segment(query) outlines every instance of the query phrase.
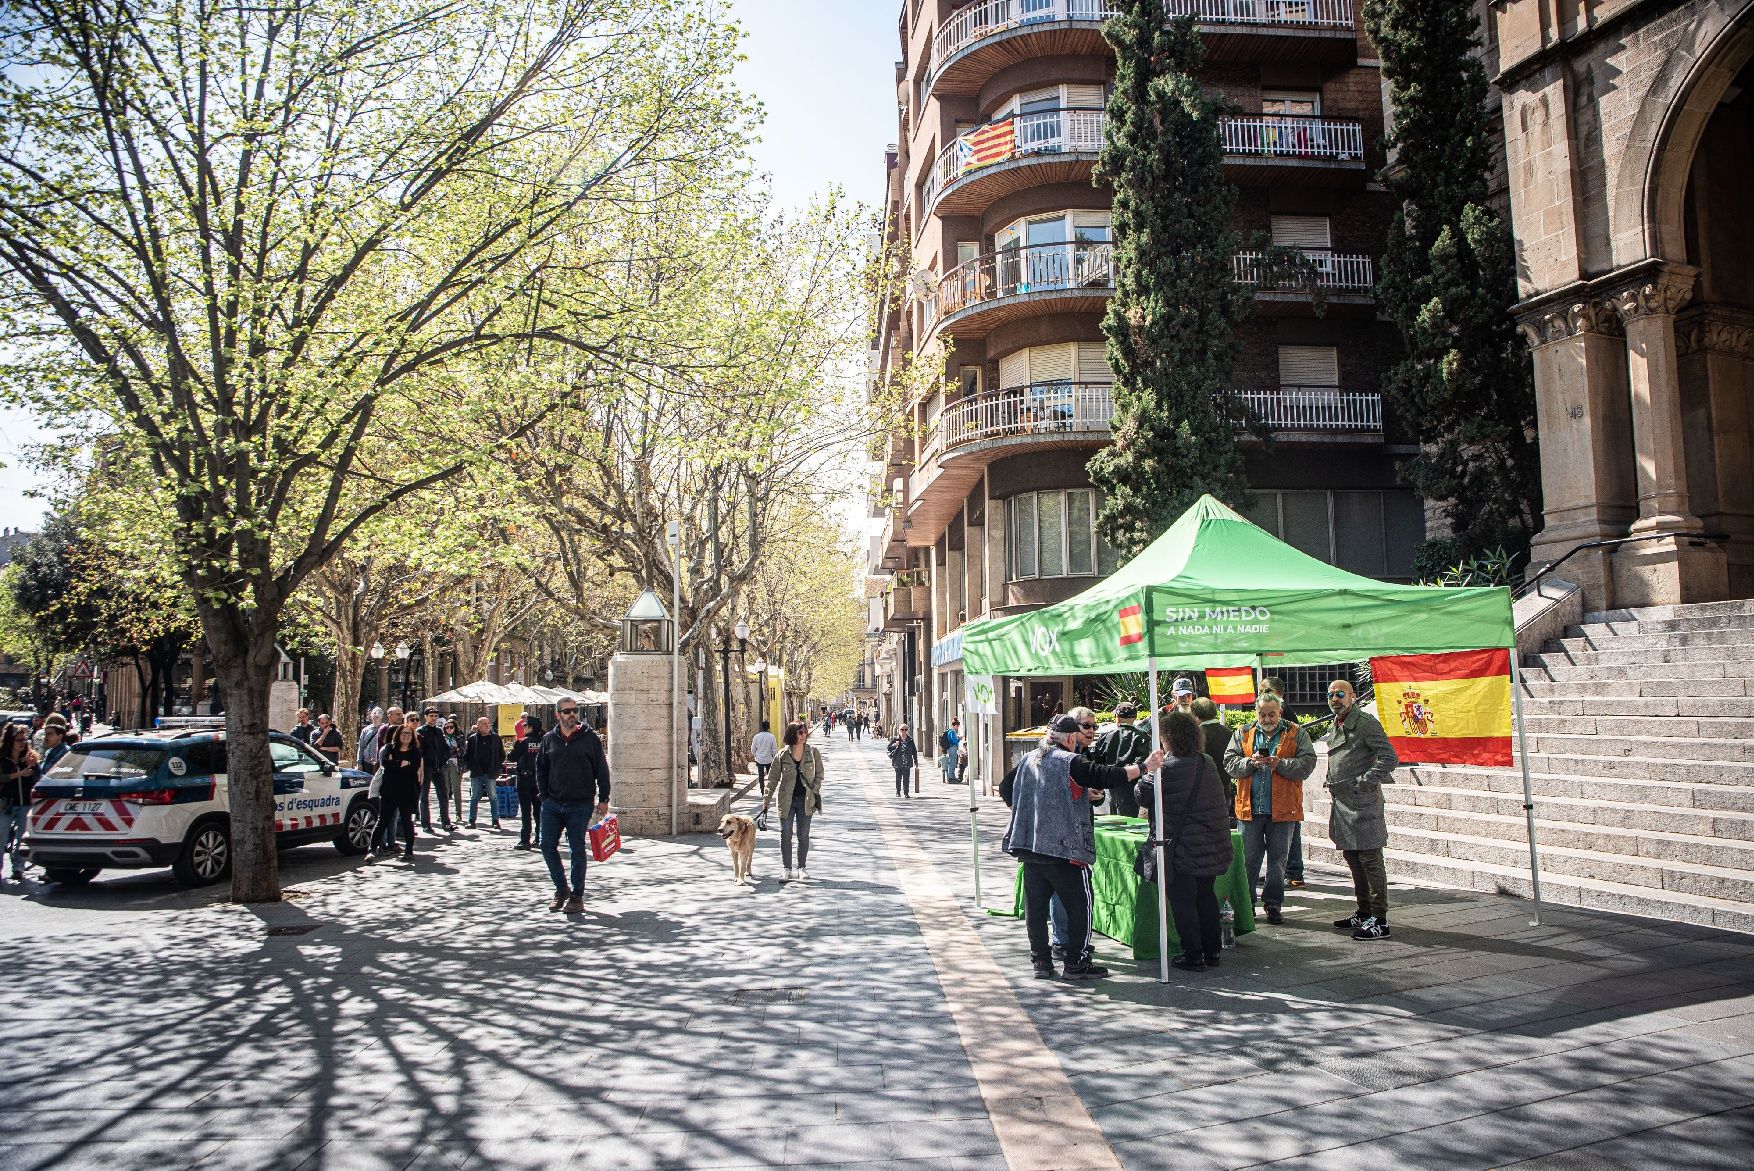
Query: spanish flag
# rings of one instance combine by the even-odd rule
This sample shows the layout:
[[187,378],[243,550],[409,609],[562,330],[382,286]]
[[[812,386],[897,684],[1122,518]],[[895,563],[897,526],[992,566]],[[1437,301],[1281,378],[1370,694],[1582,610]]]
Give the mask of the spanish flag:
[[1121,609],[1116,615],[1120,631],[1119,645],[1124,646],[1136,644],[1143,641],[1144,636],[1141,605],[1136,604]]
[[1504,767],[1512,765],[1512,701],[1509,650],[1499,649],[1373,658],[1371,662],[1378,718],[1403,763],[1457,764]]
[[1250,705],[1256,701],[1255,676],[1253,668],[1247,666],[1234,668],[1209,668],[1205,672],[1209,695],[1213,702],[1222,705]]

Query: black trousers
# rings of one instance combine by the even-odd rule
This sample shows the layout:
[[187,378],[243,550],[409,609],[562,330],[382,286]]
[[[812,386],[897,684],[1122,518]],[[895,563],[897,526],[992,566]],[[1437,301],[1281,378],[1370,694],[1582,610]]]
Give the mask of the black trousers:
[[437,794],[437,804],[441,822],[444,828],[450,829],[450,812],[448,806],[448,784],[442,768],[435,775],[429,776],[422,781],[419,802],[420,821],[423,829],[431,833],[431,824],[429,798],[434,789]]
[[1166,892],[1176,932],[1180,939],[1184,956],[1191,960],[1218,955],[1222,944],[1220,908],[1215,892],[1215,878],[1172,873]]
[[772,763],[764,764],[760,762],[754,762],[754,768],[756,769],[758,780],[758,791],[764,798],[766,795],[765,781]]
[[1024,858],[1022,866],[1026,911],[1026,927],[1032,958],[1039,962],[1051,959],[1049,927],[1050,899],[1057,894],[1067,915],[1066,953],[1068,965],[1088,958],[1091,947],[1091,920],[1092,894],[1089,869],[1060,859]]
[[1369,850],[1344,850],[1343,854],[1353,877],[1357,902],[1360,913],[1386,922],[1388,909],[1386,874],[1383,849]]
[[518,794],[520,817],[520,845],[530,845],[532,841],[532,828],[534,824],[539,834],[540,814],[540,803],[533,786],[528,789],[520,785]]
[[896,795],[905,796],[908,792],[912,768],[895,765],[895,774]]

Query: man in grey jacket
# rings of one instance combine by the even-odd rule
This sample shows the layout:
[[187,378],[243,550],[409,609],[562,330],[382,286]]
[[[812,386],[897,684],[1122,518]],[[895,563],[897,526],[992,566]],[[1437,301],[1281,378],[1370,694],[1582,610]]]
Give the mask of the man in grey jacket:
[[1341,850],[1353,875],[1358,910],[1353,916],[1335,922],[1336,929],[1351,931],[1354,940],[1367,941],[1389,938],[1386,872],[1383,859],[1388,836],[1381,785],[1391,783],[1398,759],[1379,721],[1358,707],[1356,694],[1350,682],[1336,679],[1327,689],[1328,703],[1335,717],[1326,741],[1329,748],[1327,776],[1324,785],[1330,792],[1329,834],[1334,847]]

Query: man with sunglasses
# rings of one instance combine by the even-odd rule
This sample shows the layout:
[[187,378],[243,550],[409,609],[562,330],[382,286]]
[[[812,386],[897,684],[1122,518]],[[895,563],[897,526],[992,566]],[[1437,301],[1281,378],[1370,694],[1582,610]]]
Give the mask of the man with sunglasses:
[[[544,736],[536,760],[536,784],[541,805],[540,846],[556,891],[548,909],[552,912],[583,913],[583,893],[587,864],[586,829],[608,813],[611,780],[602,742],[594,730],[581,725],[577,701],[563,699],[556,708],[557,727]],[[560,857],[560,839],[564,831],[571,857],[570,885]]]
[[1326,740],[1329,747],[1327,776],[1323,784],[1330,792],[1329,834],[1334,848],[1341,850],[1352,873],[1358,910],[1352,917],[1335,921],[1335,929],[1350,930],[1354,940],[1369,941],[1389,938],[1386,871],[1383,859],[1388,835],[1381,785],[1391,783],[1398,759],[1379,721],[1358,707],[1356,693],[1348,680],[1336,680],[1328,686],[1327,698],[1335,719]]

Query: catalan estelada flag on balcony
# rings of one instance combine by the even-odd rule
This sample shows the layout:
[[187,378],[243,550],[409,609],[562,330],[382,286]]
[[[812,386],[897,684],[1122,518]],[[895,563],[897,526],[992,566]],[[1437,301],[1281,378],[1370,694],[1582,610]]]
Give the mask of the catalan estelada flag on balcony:
[[959,171],[963,172],[1005,161],[1015,153],[1015,135],[1014,122],[1010,119],[1004,119],[960,137],[957,141]]
[[1209,696],[1213,702],[1222,705],[1251,705],[1256,701],[1255,674],[1252,667],[1245,666],[1233,668],[1207,668],[1205,674]]
[[1377,714],[1397,754],[1404,763],[1456,764],[1505,767],[1512,765],[1512,696],[1508,648],[1431,654],[1371,658]]
[[1118,611],[1116,615],[1120,631],[1119,645],[1126,646],[1144,641],[1144,634],[1141,605],[1135,604]]

